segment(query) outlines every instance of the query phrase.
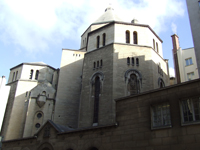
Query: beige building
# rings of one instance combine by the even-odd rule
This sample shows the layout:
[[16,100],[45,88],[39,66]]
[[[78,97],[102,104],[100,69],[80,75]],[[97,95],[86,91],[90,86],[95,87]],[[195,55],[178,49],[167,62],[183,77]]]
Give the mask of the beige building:
[[198,74],[200,74],[200,41],[199,43],[200,36],[199,31],[200,33],[200,21],[199,17],[200,11],[200,1],[198,0],[186,0],[187,4],[188,11],[190,22],[191,28],[193,39],[194,46],[197,62],[198,70]]
[[173,36],[172,34],[173,52],[174,62],[175,66],[175,70],[177,81],[178,83],[183,82],[184,82],[192,80],[200,78],[199,77],[199,75],[197,65],[195,52],[194,48],[182,49],[179,45],[179,39],[177,35],[175,33]]
[[[4,138],[3,149],[12,149],[6,143],[18,141],[22,143],[27,140],[29,144],[22,146],[24,144],[19,144],[18,148],[26,150],[33,149],[49,150],[54,149],[67,149],[76,145],[76,138],[88,137],[88,140],[80,141],[76,149],[92,148],[89,139],[95,139],[92,143],[93,146],[100,144],[98,140],[103,142],[101,138],[95,136],[97,131],[99,135],[104,135],[108,136],[107,140],[113,138],[116,133],[116,143],[120,138],[117,134],[119,132],[125,132],[118,129],[123,128],[126,123],[120,121],[121,126],[117,127],[117,123],[122,116],[127,116],[123,112],[123,103],[120,110],[116,104],[116,100],[125,97],[127,98],[135,96],[135,102],[132,106],[136,107],[140,116],[145,115],[136,101],[140,98],[136,95],[143,95],[149,91],[156,90],[160,91],[159,89],[169,85],[169,75],[168,60],[163,58],[162,41],[149,25],[139,24],[135,19],[130,22],[125,22],[115,15],[113,8],[108,7],[103,15],[88,27],[81,37],[81,46],[79,50],[63,49],[62,52],[61,65],[59,71],[43,63],[23,63],[11,69],[8,85],[12,86],[6,111],[1,134]],[[104,149],[114,149],[117,147],[112,147],[112,142]],[[64,136],[63,134],[70,132],[69,137]],[[76,133],[74,138],[70,134]],[[68,146],[63,145],[68,142]],[[86,146],[81,147],[81,143]],[[37,144],[34,142],[40,140]],[[13,150],[17,147],[13,146]],[[131,127],[127,128],[131,130]]]
[[1,105],[0,114],[0,127],[1,127],[5,111],[8,97],[10,89],[10,87],[8,86],[6,86],[6,80],[5,76],[1,76],[3,77],[0,77],[0,107]]

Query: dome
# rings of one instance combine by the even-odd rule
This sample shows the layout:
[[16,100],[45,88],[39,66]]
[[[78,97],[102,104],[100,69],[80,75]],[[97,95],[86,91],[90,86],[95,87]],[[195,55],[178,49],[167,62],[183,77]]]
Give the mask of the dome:
[[107,22],[118,21],[124,21],[118,17],[115,13],[113,8],[110,6],[108,7],[107,7],[104,14],[96,20],[93,24],[103,23]]

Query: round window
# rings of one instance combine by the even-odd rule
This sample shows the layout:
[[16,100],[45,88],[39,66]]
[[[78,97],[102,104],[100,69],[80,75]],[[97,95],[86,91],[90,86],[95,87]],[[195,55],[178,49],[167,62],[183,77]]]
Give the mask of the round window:
[[40,128],[40,124],[38,122],[35,126],[36,128]]
[[42,116],[41,112],[40,114],[39,112],[37,115],[37,118],[41,118]]

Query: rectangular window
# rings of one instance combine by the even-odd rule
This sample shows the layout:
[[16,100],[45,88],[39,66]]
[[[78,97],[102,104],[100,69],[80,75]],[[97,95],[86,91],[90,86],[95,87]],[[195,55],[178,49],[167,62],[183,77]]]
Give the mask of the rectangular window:
[[152,125],[151,123],[151,128],[154,129],[162,128],[171,127],[171,122],[170,111],[170,107],[169,103],[162,103],[164,104],[155,105],[151,106],[151,119]]
[[188,82],[189,81],[194,79],[194,72],[190,72],[192,73],[187,73]]
[[186,65],[186,66],[191,65],[193,64],[192,59],[193,58],[187,58],[189,59],[185,59]]
[[194,97],[196,98],[192,98],[184,100],[183,100],[180,102],[181,108],[182,123],[183,125],[185,124],[200,123],[200,97]]

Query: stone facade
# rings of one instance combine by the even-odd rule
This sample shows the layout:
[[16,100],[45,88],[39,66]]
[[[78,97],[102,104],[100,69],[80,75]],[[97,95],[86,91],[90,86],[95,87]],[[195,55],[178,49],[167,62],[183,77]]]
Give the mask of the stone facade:
[[[55,124],[53,124],[49,121],[38,131],[34,137],[31,137],[22,139],[6,141],[3,142],[3,150],[12,150],[16,149],[23,150],[42,150],[45,148],[51,150],[57,149],[62,150],[70,149],[75,150],[89,150],[95,147],[99,150],[119,149],[128,150],[135,149],[140,150],[153,149],[158,150],[162,149],[170,150],[168,149],[177,150],[187,149],[194,150],[199,149],[200,145],[199,140],[200,133],[199,120],[195,122],[191,121],[186,124],[183,123],[182,112],[180,105],[182,100],[189,99],[195,97],[199,97],[200,83],[199,79],[161,89],[155,90],[134,96],[123,97],[115,100],[116,102],[116,123],[105,126],[81,129],[73,131],[63,132],[60,131]],[[165,127],[152,129],[152,113],[151,108],[155,105],[159,105],[167,102],[170,106],[171,125]],[[44,134],[46,126],[50,126],[49,137],[44,137]]]
[[[32,136],[36,132],[37,128],[35,130],[34,118],[35,114],[40,111],[44,114],[43,119],[40,125],[41,125],[49,119],[53,119],[52,118],[55,102],[55,94],[56,92],[55,87],[57,83],[57,73],[56,69],[52,68],[52,67],[42,63],[24,63],[12,68],[11,68],[9,80],[7,85],[11,86],[10,87],[10,91],[7,105],[1,132],[5,140],[9,139],[13,139],[23,137]],[[43,92],[44,96],[43,104],[39,105],[40,101],[40,97],[42,96]],[[43,107],[40,105],[45,105]]]

